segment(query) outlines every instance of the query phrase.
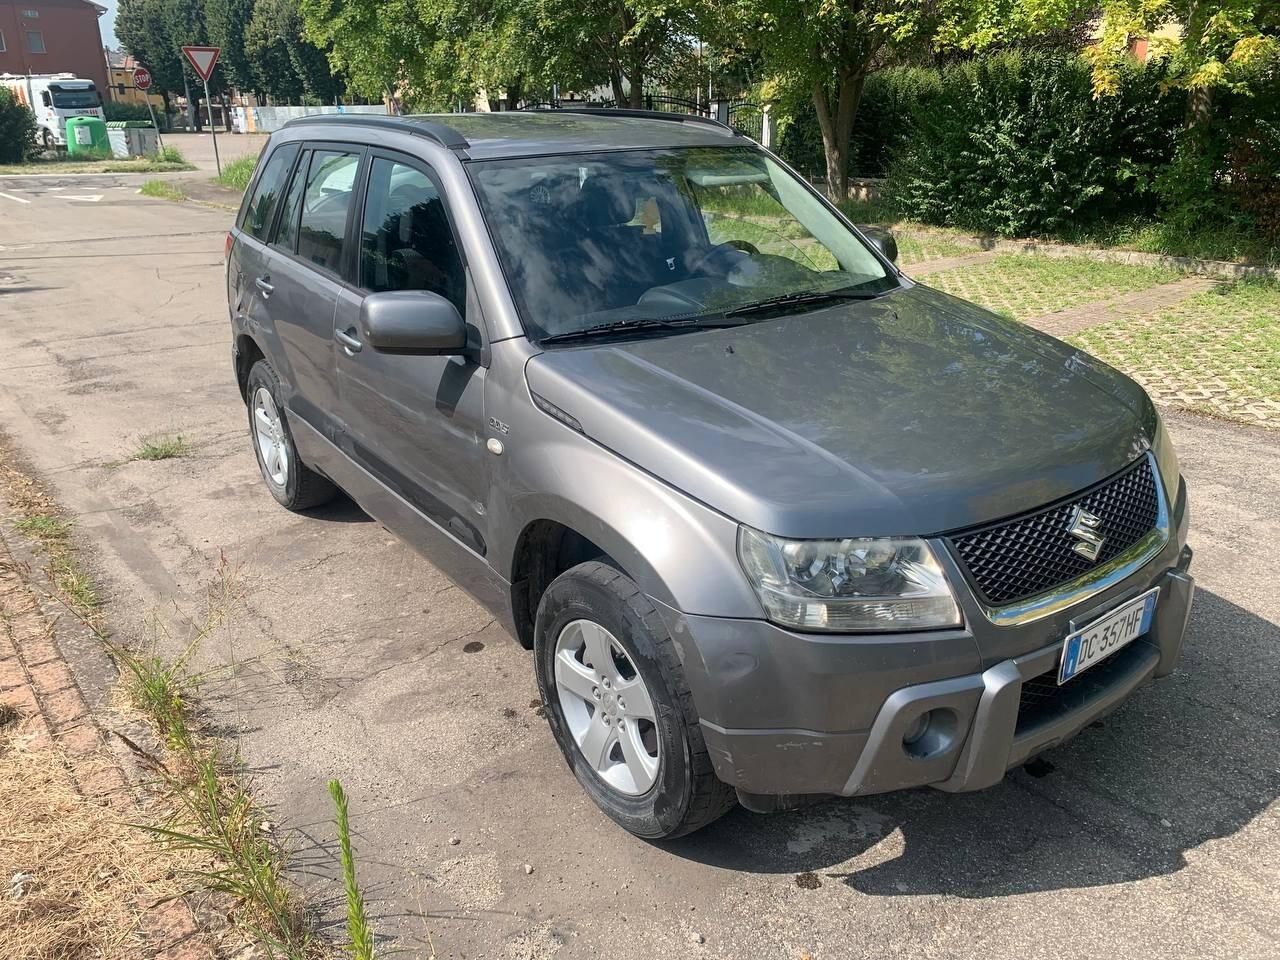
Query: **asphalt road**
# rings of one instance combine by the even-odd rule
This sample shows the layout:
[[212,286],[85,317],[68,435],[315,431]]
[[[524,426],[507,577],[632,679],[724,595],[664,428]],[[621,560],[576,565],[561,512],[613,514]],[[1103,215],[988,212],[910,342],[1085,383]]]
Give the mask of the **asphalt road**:
[[[279,509],[259,481],[232,375],[222,279],[226,214],[139,197],[126,177],[91,181],[1,181],[0,212],[0,423],[78,519],[77,530],[110,597],[109,615],[122,633],[144,634],[148,618],[197,606],[223,555],[242,567],[248,603],[199,653],[201,665],[236,664],[203,687],[216,719],[255,772],[255,787],[297,839],[301,881],[330,920],[340,915],[327,778],[340,777],[351,796],[359,865],[379,930],[424,955],[428,926],[440,957],[1000,957],[1275,958],[1280,951],[1280,626],[1280,443],[1275,434],[1172,415],[1170,422],[1191,488],[1198,596],[1181,671],[1139,693],[1113,717],[987,792],[957,796],[925,791],[837,802],[765,818],[738,811],[699,835],[662,846],[632,839],[599,815],[573,782],[532,703],[536,695],[530,657],[457,587],[347,502],[301,517]],[[188,459],[119,464],[146,434],[181,431],[197,444]],[[817,874],[816,889],[797,885],[800,872]]]

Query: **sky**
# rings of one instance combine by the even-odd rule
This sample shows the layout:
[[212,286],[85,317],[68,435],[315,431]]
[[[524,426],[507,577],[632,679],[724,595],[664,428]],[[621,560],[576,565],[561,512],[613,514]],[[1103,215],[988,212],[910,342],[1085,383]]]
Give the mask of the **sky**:
[[118,47],[118,42],[114,33],[114,21],[116,12],[117,0],[94,0],[101,5],[107,8],[108,12],[99,19],[100,32],[104,46],[114,49]]

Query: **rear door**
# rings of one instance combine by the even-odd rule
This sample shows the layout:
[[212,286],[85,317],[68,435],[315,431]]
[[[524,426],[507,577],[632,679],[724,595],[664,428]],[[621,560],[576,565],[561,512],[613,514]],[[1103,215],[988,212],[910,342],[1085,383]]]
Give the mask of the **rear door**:
[[423,514],[479,554],[485,554],[489,469],[485,446],[483,391],[485,371],[479,362],[481,323],[474,297],[469,297],[468,276],[440,182],[423,162],[391,151],[371,150],[360,218],[356,221],[359,250],[355,286],[340,293],[335,330],[358,342],[364,339],[359,324],[361,302],[370,293],[400,290],[430,290],[452,301],[467,322],[472,347],[464,357],[383,354],[365,345],[356,350],[338,346],[336,359],[342,414],[347,434],[342,441],[346,453]]
[[251,333],[263,347],[272,363],[278,363],[276,344],[264,292],[257,280],[266,274],[266,249],[299,149],[298,143],[284,143],[273,148],[260,162],[261,169],[239,212],[227,273],[228,301],[236,318],[243,320]]
[[365,148],[335,144],[309,144],[299,159],[283,202],[273,237],[265,252],[261,273],[257,279],[280,347],[287,404],[291,412],[305,420],[332,441],[335,437],[338,400],[334,366],[333,323],[337,298],[350,267],[351,252],[346,244],[354,206],[353,197]]

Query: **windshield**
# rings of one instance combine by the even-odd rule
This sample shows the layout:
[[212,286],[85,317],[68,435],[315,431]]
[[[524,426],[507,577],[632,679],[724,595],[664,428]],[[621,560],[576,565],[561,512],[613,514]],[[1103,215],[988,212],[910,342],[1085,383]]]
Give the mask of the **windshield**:
[[801,182],[757,148],[729,146],[655,150],[475,162],[467,166],[528,334],[536,340],[608,325],[654,319],[715,317],[775,297],[857,290],[875,293],[898,285],[867,247]]
[[82,88],[62,88],[51,85],[50,90],[52,95],[53,105],[57,108],[92,108],[100,106],[101,102],[99,94],[93,86]]

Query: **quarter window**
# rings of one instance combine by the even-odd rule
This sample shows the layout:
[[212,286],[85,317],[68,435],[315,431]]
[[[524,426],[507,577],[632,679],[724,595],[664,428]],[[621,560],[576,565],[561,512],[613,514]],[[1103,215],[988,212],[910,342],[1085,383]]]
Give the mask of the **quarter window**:
[[298,150],[297,144],[285,144],[278,148],[270,155],[262,172],[257,181],[252,197],[242,211],[240,228],[258,239],[265,239],[288,174]]
[[41,31],[26,31],[26,38],[28,51],[33,54],[46,54],[46,49]]
[[318,150],[312,153],[306,185],[303,195],[297,249],[298,255],[312,264],[335,273],[339,273],[348,212],[360,158],[358,154]]
[[416,168],[383,158],[375,158],[371,168],[361,239],[361,284],[370,291],[423,290],[434,292],[453,302],[461,313],[465,308],[465,271],[439,190],[432,179]]

